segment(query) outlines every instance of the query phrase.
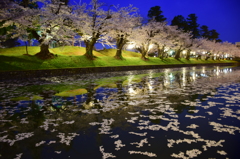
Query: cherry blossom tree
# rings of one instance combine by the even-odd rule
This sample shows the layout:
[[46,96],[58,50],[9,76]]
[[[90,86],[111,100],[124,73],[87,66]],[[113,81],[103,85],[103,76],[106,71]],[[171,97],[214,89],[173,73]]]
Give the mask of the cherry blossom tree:
[[174,42],[173,42],[175,46],[174,47],[175,51],[176,49],[175,59],[177,59],[181,58],[182,52],[183,50],[187,49],[192,46],[192,42],[191,35],[189,32],[184,32],[181,30],[176,30],[174,33]]
[[232,44],[231,44],[229,49],[228,52],[231,56],[232,57],[238,57],[239,59],[240,55],[240,50],[236,45]]
[[219,43],[215,41],[208,41],[208,45],[210,46],[208,46],[211,50],[212,55],[212,59],[217,60],[221,60],[219,59],[223,58],[223,47],[222,43]]
[[129,38],[130,42],[135,45],[136,50],[137,50],[142,54],[141,59],[145,60],[149,60],[145,57],[154,46],[155,41],[154,41],[153,37],[158,33],[160,29],[159,27],[163,27],[158,25],[160,24],[157,22],[152,21],[139,27],[133,30],[132,33]]
[[170,48],[174,47],[173,41],[174,39],[175,32],[177,28],[174,26],[165,25],[167,24],[164,22],[158,22],[157,29],[158,29],[154,37],[153,38],[154,43],[156,47],[155,48],[158,54],[158,57],[163,60],[166,57],[168,57],[168,52]]
[[85,42],[86,47],[86,51],[85,56],[89,59],[93,60],[95,56],[93,54],[94,45],[98,42],[108,42],[107,36],[106,36],[108,32],[111,28],[110,28],[113,12],[110,5],[108,8],[104,8],[104,4],[99,2],[99,0],[92,0],[89,6],[87,6],[84,12],[82,12],[74,11],[79,15],[80,19],[76,24],[78,35],[82,36],[81,37],[81,40]]
[[218,50],[220,53],[220,57],[226,59],[228,59],[234,57],[239,57],[240,55],[240,49],[236,47],[237,46],[233,44],[226,41],[225,42],[219,43],[218,44]]
[[[16,30],[12,30],[14,34],[14,37],[18,37],[21,40],[26,41],[28,36],[31,34],[40,44],[40,52],[35,55],[42,59],[50,59],[55,57],[49,50],[49,45],[53,40],[61,44],[69,44],[70,37],[74,36],[75,34],[72,29],[71,23],[72,23],[71,16],[72,18],[72,11],[70,7],[66,5],[67,0],[66,1],[62,0],[35,0],[35,2],[41,2],[43,6],[40,8],[28,8],[20,6],[18,3],[11,3],[4,9],[5,15],[4,17],[1,17],[1,21],[5,21],[4,26],[14,25]],[[9,0],[3,0],[8,3]],[[9,13],[12,16],[8,16]]]
[[131,35],[134,28],[141,25],[141,21],[142,19],[138,13],[138,9],[137,8],[132,6],[132,5],[127,6],[129,7],[120,7],[122,8],[116,7],[116,11],[113,13],[112,17],[111,26],[110,24],[111,29],[108,35],[112,37],[116,42],[116,47],[117,49],[116,54],[114,57],[117,59],[123,59],[122,54],[122,50],[123,48],[129,40],[129,36]]
[[216,54],[218,47],[215,42],[216,41],[212,41],[205,38],[201,39],[202,44],[201,45],[198,50],[197,52],[196,50],[197,56],[196,58],[199,59],[204,55],[206,56],[205,60],[209,60],[207,59],[212,58],[212,60],[216,59]]
[[[188,42],[188,46],[186,48],[186,57],[184,57],[188,60],[190,60],[190,58],[192,54],[192,52],[197,52],[195,51],[200,50],[201,45],[203,45],[203,39],[201,38],[197,39],[187,39],[189,40]],[[199,57],[201,56],[197,56],[197,59],[201,58]]]

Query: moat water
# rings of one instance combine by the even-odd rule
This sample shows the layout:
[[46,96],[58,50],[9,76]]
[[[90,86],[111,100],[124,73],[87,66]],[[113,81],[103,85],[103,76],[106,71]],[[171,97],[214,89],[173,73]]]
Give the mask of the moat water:
[[13,80],[0,82],[0,158],[7,159],[31,159],[64,159],[68,158],[81,159],[104,159],[108,158],[129,159],[161,158],[165,159],[178,158],[224,158],[237,159],[240,155],[240,67],[215,67],[187,67],[175,69],[162,69],[138,71],[116,72],[32,79],[27,79],[23,81]]

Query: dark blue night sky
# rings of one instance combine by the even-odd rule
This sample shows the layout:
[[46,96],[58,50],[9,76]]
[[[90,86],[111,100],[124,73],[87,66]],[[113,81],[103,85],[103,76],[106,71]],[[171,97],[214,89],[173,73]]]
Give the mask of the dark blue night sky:
[[[140,10],[140,14],[145,18],[147,18],[148,10],[152,7],[157,5],[160,6],[164,16],[166,17],[168,22],[170,23],[174,16],[178,15],[182,15],[186,18],[190,14],[195,13],[198,18],[198,23],[201,25],[207,25],[211,31],[211,29],[215,29],[220,35],[220,40],[231,42],[231,43],[240,42],[240,0],[100,0],[100,2],[104,2],[108,5],[112,5],[112,4],[116,5],[118,4],[122,7],[132,4]],[[80,1],[83,3],[89,3],[91,0],[71,0],[74,1]]]

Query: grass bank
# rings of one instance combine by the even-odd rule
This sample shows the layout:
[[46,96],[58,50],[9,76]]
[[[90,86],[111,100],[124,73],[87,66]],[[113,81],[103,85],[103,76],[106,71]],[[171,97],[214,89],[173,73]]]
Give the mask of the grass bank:
[[25,55],[22,55],[26,53],[25,47],[19,47],[0,49],[0,71],[6,71],[29,70],[34,70],[51,69],[74,68],[99,67],[124,66],[149,65],[167,65],[190,64],[197,64],[220,63],[234,63],[237,61],[224,60],[218,61],[220,60],[200,60],[192,59],[188,60],[184,59],[177,60],[173,58],[169,58],[164,60],[154,57],[149,57],[149,61],[144,61],[140,59],[140,54],[135,52],[127,51],[123,51],[124,60],[116,60],[113,56],[115,55],[116,49],[103,50],[98,52],[96,51],[93,52],[97,58],[93,61],[89,60],[84,56],[83,56],[85,52],[85,48],[79,47],[68,46],[56,48],[51,49],[51,52],[57,55],[56,58],[49,60],[41,60],[34,56],[33,55],[40,51],[40,48],[36,46],[33,47],[28,47],[29,56]]

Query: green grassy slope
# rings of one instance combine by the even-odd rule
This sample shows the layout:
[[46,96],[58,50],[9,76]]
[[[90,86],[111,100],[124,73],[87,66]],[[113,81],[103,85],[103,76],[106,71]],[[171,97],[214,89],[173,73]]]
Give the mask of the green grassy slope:
[[[134,52],[123,50],[122,52],[122,56],[125,57],[141,57],[141,54]],[[107,49],[99,51],[100,53],[106,56],[113,56],[111,57],[115,56],[116,52],[116,49]]]
[[63,47],[51,49],[51,52],[58,55],[56,58],[49,60],[41,60],[37,58],[33,55],[40,51],[40,47],[28,47],[29,53],[31,56],[22,55],[26,53],[25,47],[16,47],[12,48],[0,49],[0,71],[26,70],[48,69],[69,68],[94,67],[120,66],[143,65],[155,65],[178,64],[191,64],[214,63],[220,63],[233,62],[235,61],[223,60],[219,61],[211,60],[199,60],[193,59],[189,60],[183,59],[177,60],[173,58],[169,58],[165,60],[161,60],[158,58],[150,57],[148,61],[144,61],[140,59],[140,54],[135,52],[127,51],[123,51],[124,60],[116,60],[113,56],[115,55],[116,49],[105,50],[98,52],[94,51],[93,54],[98,57],[94,60],[89,60],[84,56],[83,56],[85,52],[85,48],[81,47],[67,46]]

